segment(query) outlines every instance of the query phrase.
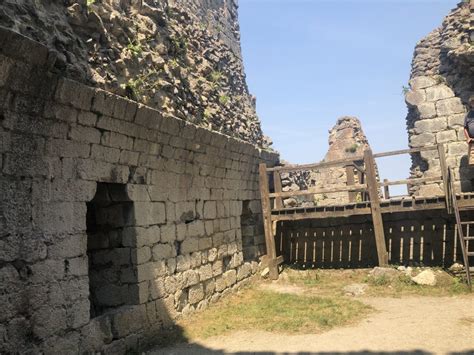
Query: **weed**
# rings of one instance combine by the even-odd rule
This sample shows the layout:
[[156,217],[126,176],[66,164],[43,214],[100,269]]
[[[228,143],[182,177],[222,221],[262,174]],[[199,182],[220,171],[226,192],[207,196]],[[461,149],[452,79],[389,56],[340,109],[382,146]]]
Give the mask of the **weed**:
[[138,56],[142,53],[143,49],[141,44],[137,39],[131,40],[129,38],[128,42],[129,42],[126,48],[133,56]]
[[209,108],[205,108],[203,113],[203,117],[207,120],[209,120],[211,118],[212,114],[211,110]]
[[434,78],[436,82],[437,85],[444,84],[446,83],[446,79],[442,76],[440,75],[436,75]]
[[356,143],[353,144],[349,147],[345,149],[345,152],[350,153],[354,153],[356,152],[359,145]]
[[366,278],[366,282],[371,285],[374,286],[384,286],[390,284],[390,280],[387,276],[383,275],[379,276],[373,277],[370,276]]
[[410,91],[410,87],[403,85],[402,88],[402,94],[405,95]]
[[177,59],[171,59],[169,62],[169,64],[172,69],[177,69],[175,68],[179,67],[179,63]]
[[220,71],[215,70],[211,72],[209,76],[211,82],[216,83],[220,82],[220,81],[222,78],[222,72]]
[[171,51],[173,53],[177,56],[181,56],[186,54],[187,50],[188,43],[186,39],[182,36],[177,36],[179,37],[170,37]]
[[86,3],[87,8],[88,8],[92,5],[95,4],[96,0],[87,0]]
[[219,103],[223,105],[227,105],[228,102],[229,104],[230,98],[230,97],[226,95],[220,95],[219,98]]

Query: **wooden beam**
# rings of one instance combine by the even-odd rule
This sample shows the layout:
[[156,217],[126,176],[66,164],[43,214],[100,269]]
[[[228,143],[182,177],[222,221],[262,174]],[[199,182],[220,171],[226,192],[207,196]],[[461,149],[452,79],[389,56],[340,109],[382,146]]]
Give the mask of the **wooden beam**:
[[450,195],[449,189],[450,189],[449,185],[448,176],[448,167],[446,161],[445,151],[444,148],[444,144],[438,144],[437,148],[440,162],[440,167],[442,176],[443,188],[445,196],[446,204],[446,206],[448,213],[452,213],[453,209],[452,208],[452,198]]
[[311,189],[305,190],[293,191],[274,193],[270,193],[269,196],[270,198],[275,197],[284,197],[282,198],[288,197],[308,195],[328,193],[342,192],[353,191],[362,191],[367,189],[367,185],[357,184],[359,185],[347,186],[342,186],[333,188],[323,189]]
[[425,182],[441,182],[443,178],[442,176],[434,176],[436,177],[417,178],[392,181],[388,181],[387,179],[384,179],[384,181],[380,183],[378,183],[379,186],[383,186],[385,187],[387,186],[402,185],[406,184],[415,185]]
[[[352,165],[348,165],[347,167],[346,165],[346,176],[347,184],[348,186],[352,186],[355,185],[355,181],[354,168]],[[356,193],[352,191],[348,191],[348,196],[349,202],[355,202],[356,198]]]
[[[279,193],[282,192],[282,186],[280,172],[276,171],[273,172],[274,187],[275,193]],[[283,208],[282,198],[280,197],[276,197],[275,200],[275,208],[280,209],[278,208]]]
[[334,166],[341,165],[355,164],[355,162],[362,161],[364,157],[358,156],[353,158],[347,159],[336,160],[327,162],[316,163],[310,164],[296,165],[276,166],[278,167],[267,168],[268,172],[278,171],[282,172],[297,171],[301,171],[314,169],[330,167]]
[[379,192],[374,158],[371,150],[367,149],[364,153],[364,159],[367,183],[371,206],[371,210],[375,236],[378,259],[380,267],[388,264],[388,255],[385,240],[383,222],[380,204]]
[[[269,184],[266,164],[262,163],[259,166],[259,180],[261,201],[265,236],[266,251],[269,260],[273,260],[276,259],[276,248],[271,217],[271,208],[269,194]],[[270,274],[270,279],[278,279],[278,264],[274,263],[269,264]]]
[[416,148],[406,149],[386,152],[373,154],[373,158],[378,158],[392,156],[406,154],[410,154],[419,152],[424,151],[428,151],[435,150],[437,149],[436,145],[431,145],[433,146],[428,146]]
[[389,185],[387,184],[390,182],[386,179],[384,179],[384,184],[383,182],[384,188],[384,198],[388,200],[389,199],[390,199]]

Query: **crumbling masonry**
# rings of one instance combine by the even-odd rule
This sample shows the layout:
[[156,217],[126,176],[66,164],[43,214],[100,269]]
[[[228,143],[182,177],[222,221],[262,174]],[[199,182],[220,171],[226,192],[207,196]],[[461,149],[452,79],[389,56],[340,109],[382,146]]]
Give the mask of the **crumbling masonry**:
[[258,190],[258,163],[276,164],[279,156],[248,143],[205,129],[129,100],[64,78],[49,71],[51,53],[45,46],[4,28],[0,28],[0,189],[0,352],[79,353],[97,351],[122,354],[128,349],[142,349],[179,315],[202,308],[245,283],[256,270],[256,258],[265,252]]

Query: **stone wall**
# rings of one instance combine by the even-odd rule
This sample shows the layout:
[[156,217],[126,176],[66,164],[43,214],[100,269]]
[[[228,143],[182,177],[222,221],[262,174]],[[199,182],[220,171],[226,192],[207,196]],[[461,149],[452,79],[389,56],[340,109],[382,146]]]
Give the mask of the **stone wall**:
[[[334,126],[329,132],[328,144],[329,148],[322,162],[327,162],[363,156],[365,150],[370,148],[369,142],[363,131],[361,123],[358,118],[349,116],[344,116],[339,118]],[[338,166],[336,167],[314,169],[300,172],[284,173],[281,175],[283,191],[292,191],[318,189],[326,189],[339,187],[347,185],[347,171],[345,166]],[[355,199],[360,201],[362,197],[361,193],[338,192],[334,193],[318,194],[285,199],[283,202],[285,206],[290,207],[301,205],[306,207],[315,206],[323,206],[345,204]],[[360,183],[358,171],[354,168],[354,184]]]
[[[457,182],[457,188],[466,191],[472,191],[473,186],[474,171],[467,166],[467,147],[463,132],[463,122],[469,97],[474,94],[474,52],[472,44],[472,28],[470,22],[474,21],[473,5],[463,1],[445,18],[441,26],[419,42],[416,46],[412,63],[412,69],[410,81],[410,87],[406,94],[406,100],[408,107],[407,126],[410,147],[418,147],[441,143],[445,144],[448,165],[453,168]],[[425,152],[412,155],[411,175],[415,177],[440,176],[439,160],[436,152]],[[443,195],[443,189],[441,185],[432,183],[421,186],[412,192],[419,195]]]
[[256,270],[256,259],[264,250],[258,187],[258,163],[265,162],[272,167],[278,159],[277,155],[236,139],[203,128],[102,90],[93,88],[53,73],[55,54],[42,45],[7,29],[0,28],[0,285],[0,353],[79,353],[100,351],[117,354],[146,347],[151,340],[160,338],[162,328],[172,325],[177,316],[203,308],[244,283]]
[[237,2],[233,0],[78,0],[53,1],[5,0],[0,3],[0,25],[12,29],[48,46],[54,55],[50,58],[51,68],[67,77],[124,96],[196,124],[265,147],[270,143],[263,135],[259,119],[256,114],[254,98],[250,95],[246,82],[240,47],[240,36],[237,13]]

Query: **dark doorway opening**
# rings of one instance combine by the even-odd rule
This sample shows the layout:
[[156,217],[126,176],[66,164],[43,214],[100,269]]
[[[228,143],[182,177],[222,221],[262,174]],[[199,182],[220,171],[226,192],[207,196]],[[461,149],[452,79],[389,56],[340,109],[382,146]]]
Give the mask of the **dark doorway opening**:
[[123,246],[122,240],[124,233],[124,229],[133,223],[133,204],[129,199],[126,192],[126,184],[98,183],[96,194],[92,200],[87,204],[87,252],[89,263],[90,314],[92,319],[108,311],[128,303],[129,295],[129,286],[127,282],[127,275],[133,273],[131,261],[131,249]]

